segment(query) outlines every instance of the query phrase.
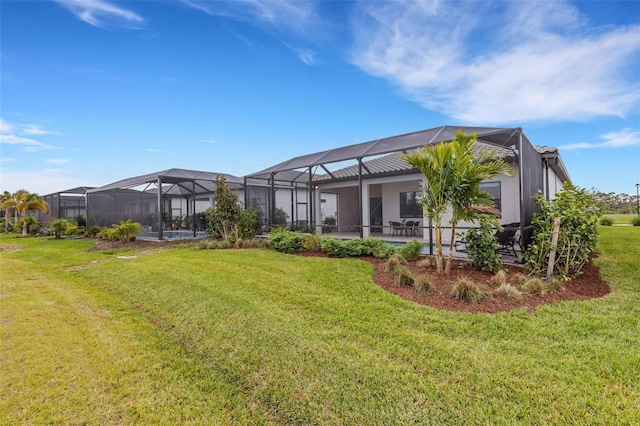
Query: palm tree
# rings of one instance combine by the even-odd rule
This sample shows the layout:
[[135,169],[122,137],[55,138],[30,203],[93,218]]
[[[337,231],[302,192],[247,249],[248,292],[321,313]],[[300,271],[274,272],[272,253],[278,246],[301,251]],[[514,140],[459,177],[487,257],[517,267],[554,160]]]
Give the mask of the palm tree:
[[427,184],[422,186],[423,196],[420,202],[427,218],[433,222],[434,226],[436,250],[436,263],[438,274],[443,272],[442,264],[443,258],[442,248],[443,229],[442,220],[446,211],[450,206],[452,214],[449,224],[451,228],[451,243],[445,272],[450,273],[456,226],[460,221],[493,220],[498,226],[497,218],[486,214],[491,211],[486,208],[493,203],[489,194],[479,189],[480,182],[501,174],[511,175],[511,168],[505,161],[499,158],[495,150],[474,148],[477,138],[475,134],[467,136],[462,131],[458,131],[455,138],[449,142],[425,146],[403,157],[407,162],[421,171],[426,178]]
[[5,192],[0,196],[0,207],[4,212],[5,222],[5,226],[4,233],[7,234],[10,221],[11,217],[15,208],[9,201],[14,199],[15,195],[7,191],[3,191]]
[[[490,221],[495,227],[500,227],[498,220],[499,213],[494,207],[493,199],[488,192],[480,190],[480,183],[501,174],[512,176],[512,168],[500,157],[497,149],[487,148],[476,149],[477,136],[473,134],[466,136],[463,131],[458,131],[455,138],[452,142],[454,157],[452,164],[455,169],[453,175],[455,176],[451,202],[452,215],[449,223],[451,230],[450,248],[454,247],[456,226],[462,221],[474,222],[479,221]],[[445,269],[445,274],[450,272],[454,250],[450,249]]]
[[35,193],[30,193],[25,190],[20,190],[14,194],[12,198],[3,202],[1,207],[6,208],[14,207],[17,213],[25,218],[22,231],[22,237],[27,237],[27,218],[29,215],[30,211],[40,211],[47,212],[49,208],[48,204],[44,200],[41,196]]

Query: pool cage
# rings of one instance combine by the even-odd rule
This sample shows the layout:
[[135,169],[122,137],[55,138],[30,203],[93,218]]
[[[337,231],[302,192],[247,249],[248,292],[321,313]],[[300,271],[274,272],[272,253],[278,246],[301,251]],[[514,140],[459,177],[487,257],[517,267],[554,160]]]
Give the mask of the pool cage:
[[[204,211],[215,204],[215,183],[218,173],[180,169],[170,169],[163,171],[126,179],[87,191],[87,226],[105,227],[129,219],[142,225],[145,229],[144,238],[163,240],[167,236],[176,237],[180,235],[185,237],[201,235],[207,228],[207,222]],[[243,179],[232,175],[224,174],[228,187],[241,193],[243,188]]]
[[[521,128],[500,128],[449,126],[435,128],[296,157],[246,177],[247,205],[260,204],[266,214],[265,223],[273,223],[277,194],[285,189],[306,194],[304,200],[306,214],[304,218],[309,229],[321,230],[323,225],[319,209],[323,191],[332,190],[339,194],[337,222],[340,230],[355,231],[362,237],[371,235],[371,231],[378,230],[385,223],[373,223],[377,200],[383,200],[386,194],[373,194],[378,182],[395,182],[406,185],[412,178],[415,192],[419,187],[419,183],[414,177],[417,170],[405,163],[402,167],[397,160],[391,165],[388,160],[410,151],[423,146],[452,140],[459,129],[467,134],[476,133],[479,143],[500,149],[516,171],[518,189],[511,196],[519,197],[518,220],[523,248],[529,245],[532,233],[531,220],[538,208],[534,199],[537,194],[551,195],[545,189],[545,179],[549,179],[548,172],[550,166],[564,181],[569,179],[556,151],[555,155],[541,154],[531,143]],[[425,238],[432,233],[430,225],[424,223],[424,218],[420,218]]]
[[88,191],[94,188],[82,186],[42,196],[44,200],[49,205],[49,209],[47,213],[37,211],[37,220],[41,222],[47,217],[53,220],[61,218],[72,218],[76,220],[80,226],[86,226],[86,195]]

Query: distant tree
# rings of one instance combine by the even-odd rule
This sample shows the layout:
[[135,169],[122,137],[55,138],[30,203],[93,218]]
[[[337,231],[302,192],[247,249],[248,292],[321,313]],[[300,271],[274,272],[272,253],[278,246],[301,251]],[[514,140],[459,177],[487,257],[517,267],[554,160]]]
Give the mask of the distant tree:
[[28,231],[27,219],[31,211],[40,211],[47,212],[49,208],[48,204],[44,200],[41,196],[35,193],[30,193],[25,190],[19,190],[12,198],[3,202],[2,207],[7,208],[13,207],[19,215],[23,216],[24,220],[23,223],[22,236],[26,238]]
[[0,196],[0,204],[1,208],[4,212],[5,223],[4,224],[4,234],[8,233],[9,225],[10,225],[11,217],[14,213],[15,209],[15,203],[9,201],[15,199],[15,195],[7,191],[3,191],[5,192]]

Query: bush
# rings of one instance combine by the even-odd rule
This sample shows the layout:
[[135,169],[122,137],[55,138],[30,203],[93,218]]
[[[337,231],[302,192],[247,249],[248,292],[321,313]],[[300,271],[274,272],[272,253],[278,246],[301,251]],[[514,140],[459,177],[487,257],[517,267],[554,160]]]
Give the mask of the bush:
[[238,193],[227,186],[225,175],[218,175],[215,184],[215,197],[216,205],[207,209],[206,211],[209,221],[209,226],[206,231],[215,237],[220,237],[232,243],[239,239],[251,239],[255,237],[256,233],[257,214],[255,210],[246,210],[242,202],[238,201]]
[[494,292],[496,294],[508,299],[522,299],[523,295],[521,291],[516,287],[508,283],[502,283]]
[[413,286],[415,281],[415,277],[411,273],[404,265],[400,265],[395,268],[394,273],[394,277],[397,283],[401,285]]
[[101,228],[97,226],[93,225],[95,226],[91,226],[87,231],[87,235],[90,237],[91,237],[95,238],[101,230]]
[[418,293],[424,293],[428,292],[432,289],[433,285],[432,281],[431,280],[428,275],[424,274],[420,274],[422,275],[417,276],[414,281],[414,287]]
[[280,252],[289,253],[293,253],[302,252],[304,249],[304,235],[282,228],[277,228],[268,233],[267,239],[269,246]]
[[518,285],[522,284],[528,278],[522,273],[518,272],[508,277],[509,279],[508,278],[509,283],[513,284]]
[[522,287],[523,291],[529,294],[534,295],[544,295],[546,291],[545,285],[541,279],[537,277],[532,277],[525,281]]
[[425,257],[425,258],[421,260],[416,263],[419,267],[427,269],[433,266],[434,266],[435,262],[432,259],[434,258],[430,257]]
[[321,240],[317,233],[311,233],[303,236],[303,250],[307,252],[319,252],[321,249]]
[[640,226],[640,215],[636,216],[637,217],[632,218],[631,223],[633,226]]
[[536,196],[536,202],[540,207],[540,211],[534,214],[532,222],[533,228],[533,236],[531,242],[523,256],[526,262],[527,270],[535,274],[544,274],[547,269],[548,259],[553,248],[551,242],[555,217],[561,219],[555,258],[554,272],[564,279],[568,279],[579,274],[582,267],[588,260],[588,256],[595,248],[597,242],[599,213],[594,196],[582,189],[575,187],[567,181],[563,186],[563,190],[552,200],[547,200],[542,196]]
[[608,216],[602,216],[600,220],[600,225],[605,226],[612,226],[614,222],[613,218],[612,218]]
[[414,261],[421,255],[424,244],[414,239],[399,247],[397,250],[407,261]]
[[406,264],[407,263],[403,256],[398,253],[397,253],[393,255],[385,262],[384,267],[384,271],[389,272],[394,272],[395,274],[396,269]]
[[377,258],[388,258],[392,256],[396,251],[395,247],[392,246],[379,238],[368,237],[357,240],[360,247],[361,255],[371,255]]
[[504,270],[500,270],[491,278],[491,282],[495,284],[501,285],[506,283],[507,281],[507,276]]
[[123,243],[127,243],[135,239],[135,235],[142,232],[143,228],[140,223],[134,222],[130,219],[126,219],[128,220],[120,221],[118,225],[113,225],[113,236],[120,240]]
[[325,237],[321,239],[321,249],[328,255],[334,257],[354,257],[362,255],[362,247],[359,239],[347,240],[342,240],[332,237]]
[[51,223],[51,228],[54,232],[55,237],[56,239],[60,239],[62,235],[64,235],[69,225],[69,221],[67,219],[63,218],[58,218]]
[[457,279],[452,288],[451,292],[451,296],[455,299],[471,303],[477,303],[483,299],[485,295],[484,294],[477,284],[470,280],[469,278],[462,276]]
[[481,221],[480,226],[476,228],[472,228],[467,231],[465,239],[468,256],[481,270],[491,272],[498,270],[502,265],[502,256],[497,251],[500,245],[495,237],[494,232],[490,224],[486,221]]

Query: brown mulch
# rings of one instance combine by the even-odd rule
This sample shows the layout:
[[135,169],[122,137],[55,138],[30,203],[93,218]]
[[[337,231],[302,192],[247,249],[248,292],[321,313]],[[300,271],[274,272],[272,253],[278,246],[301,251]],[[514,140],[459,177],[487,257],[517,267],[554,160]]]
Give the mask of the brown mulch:
[[[591,261],[584,265],[580,276],[564,283],[563,290],[543,295],[526,295],[521,299],[511,299],[492,293],[499,285],[490,282],[493,274],[479,270],[465,260],[454,260],[450,275],[437,274],[434,266],[427,268],[418,266],[418,262],[411,262],[406,266],[414,275],[428,274],[433,285],[432,290],[426,293],[418,293],[413,287],[397,284],[392,273],[384,271],[385,259],[377,259],[373,257],[362,257],[361,259],[370,262],[374,267],[373,281],[380,287],[406,300],[444,310],[474,313],[497,313],[522,308],[532,311],[538,306],[562,301],[577,300],[585,300],[605,296],[611,292],[609,285],[601,278],[599,270],[593,263],[593,255]],[[469,303],[452,298],[450,294],[451,288],[456,279],[460,276],[464,276],[477,283],[488,296],[478,303]],[[138,240],[125,243],[96,240],[96,245],[88,251],[130,248],[140,249],[159,248],[171,244],[180,244],[194,242],[193,238],[168,242]],[[505,265],[508,276],[518,272],[525,273],[520,265]],[[304,253],[303,256],[326,256],[321,253]]]
[[[393,273],[384,271],[385,259],[378,259],[371,257],[362,257],[374,266],[374,282],[382,288],[406,300],[444,310],[474,313],[497,313],[522,308],[532,311],[539,305],[550,304],[561,301],[576,300],[585,300],[604,296],[610,293],[610,287],[601,277],[598,268],[593,264],[593,260],[584,266],[580,276],[564,283],[563,290],[543,295],[526,295],[521,299],[511,299],[492,293],[499,285],[490,282],[494,274],[482,271],[472,266],[470,262],[462,260],[454,260],[450,274],[437,274],[435,265],[428,268],[418,266],[418,262],[411,262],[406,266],[415,275],[428,274],[433,285],[431,291],[424,293],[419,293],[412,287],[396,283]],[[488,296],[478,303],[471,303],[454,299],[450,294],[453,283],[461,276],[466,277],[479,285]],[[524,273],[522,266],[514,265],[503,265],[507,270],[507,276],[520,272]]]

